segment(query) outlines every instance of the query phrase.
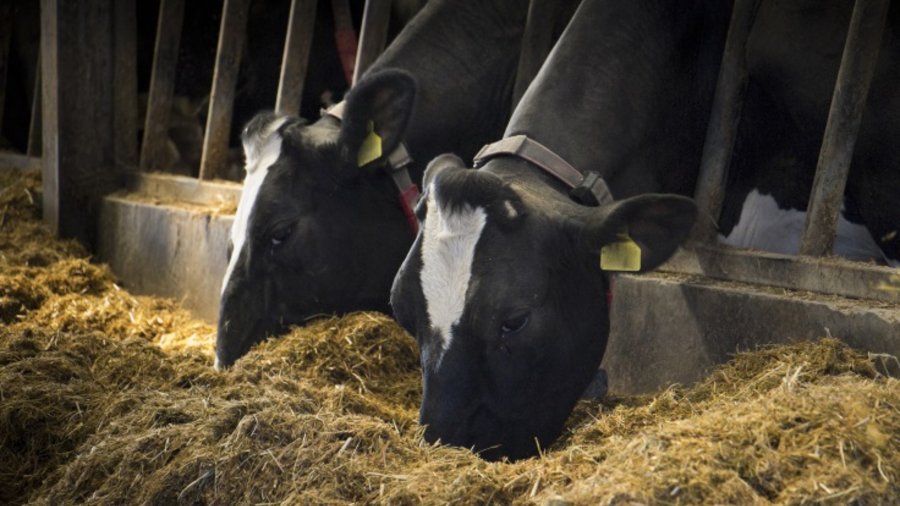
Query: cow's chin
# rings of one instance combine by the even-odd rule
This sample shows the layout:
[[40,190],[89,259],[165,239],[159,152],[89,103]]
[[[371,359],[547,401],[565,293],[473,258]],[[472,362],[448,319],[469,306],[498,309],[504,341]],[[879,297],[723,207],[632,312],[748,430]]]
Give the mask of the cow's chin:
[[302,324],[303,318],[285,318],[278,320],[267,319],[257,319],[238,325],[234,325],[235,322],[231,322],[227,325],[220,324],[217,339],[215,365],[216,370],[222,370],[230,368],[237,361],[249,352],[253,346],[271,337],[275,337],[285,334],[288,330],[291,324]]
[[562,428],[551,430],[536,428],[516,427],[505,425],[498,428],[490,434],[476,437],[468,447],[485,460],[493,462],[504,458],[513,461],[535,457],[557,438]]
[[559,436],[563,423],[553,424],[553,427],[535,425],[534,420],[524,419],[504,419],[496,415],[488,408],[479,406],[465,422],[454,426],[453,434],[440,434],[427,427],[424,436],[430,444],[439,441],[443,444],[469,449],[485,460],[493,462],[505,459],[512,461],[533,457]]

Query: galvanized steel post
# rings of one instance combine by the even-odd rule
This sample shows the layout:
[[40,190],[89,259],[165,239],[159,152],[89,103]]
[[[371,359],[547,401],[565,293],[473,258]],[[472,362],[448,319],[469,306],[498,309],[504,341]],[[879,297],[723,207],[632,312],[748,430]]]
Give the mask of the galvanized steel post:
[[854,7],[830,108],[810,199],[805,228],[800,248],[801,254],[819,256],[829,254],[833,249],[837,223],[853,153],[870,85],[876,66],[890,0],[857,0]]

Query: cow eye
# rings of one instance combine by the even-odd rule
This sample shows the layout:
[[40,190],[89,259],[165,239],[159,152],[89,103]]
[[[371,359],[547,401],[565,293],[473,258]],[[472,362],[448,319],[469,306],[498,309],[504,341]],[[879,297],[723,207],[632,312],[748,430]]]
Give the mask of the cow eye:
[[275,247],[280,246],[283,242],[287,240],[290,235],[292,231],[292,227],[285,227],[274,230],[270,238],[272,246]]
[[530,313],[524,313],[523,314],[517,315],[503,322],[501,326],[501,333],[504,335],[509,335],[517,333],[528,325],[530,318]]

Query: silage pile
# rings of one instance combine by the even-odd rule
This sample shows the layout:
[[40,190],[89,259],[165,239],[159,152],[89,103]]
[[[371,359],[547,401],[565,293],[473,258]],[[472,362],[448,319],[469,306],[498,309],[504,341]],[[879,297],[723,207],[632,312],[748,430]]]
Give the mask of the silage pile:
[[245,503],[327,504],[360,503],[399,504],[489,503],[586,504],[674,503],[792,504],[805,502],[883,504],[898,502],[900,490],[900,383],[879,374],[877,363],[831,339],[741,354],[693,389],[672,388],[653,397],[611,400],[604,404],[582,403],[570,421],[566,436],[541,457],[517,463],[486,463],[464,450],[428,446],[422,442],[415,419],[420,392],[415,343],[383,315],[360,313],[340,319],[324,319],[258,347],[227,373],[213,372],[209,355],[213,331],[165,300],[132,296],[117,288],[106,268],[89,263],[79,246],[51,240],[38,224],[33,204],[35,180],[4,176],[0,175],[0,503],[230,504]]

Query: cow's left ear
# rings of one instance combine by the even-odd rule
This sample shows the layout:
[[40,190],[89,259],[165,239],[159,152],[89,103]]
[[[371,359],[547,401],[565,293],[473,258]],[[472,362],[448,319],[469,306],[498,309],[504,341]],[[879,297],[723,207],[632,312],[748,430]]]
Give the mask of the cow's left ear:
[[[644,194],[612,203],[598,210],[589,217],[583,231],[590,246],[593,250],[609,257],[619,257],[605,259],[611,264],[619,263],[633,266],[621,270],[649,271],[655,268],[669,258],[686,239],[695,221],[697,212],[695,203],[687,197],[668,194]],[[626,257],[636,253],[635,244],[640,250],[640,263]]]
[[339,137],[340,145],[346,156],[359,167],[388,156],[401,142],[412,113],[416,91],[414,79],[407,73],[396,70],[389,70],[368,75],[351,90],[347,97]]

